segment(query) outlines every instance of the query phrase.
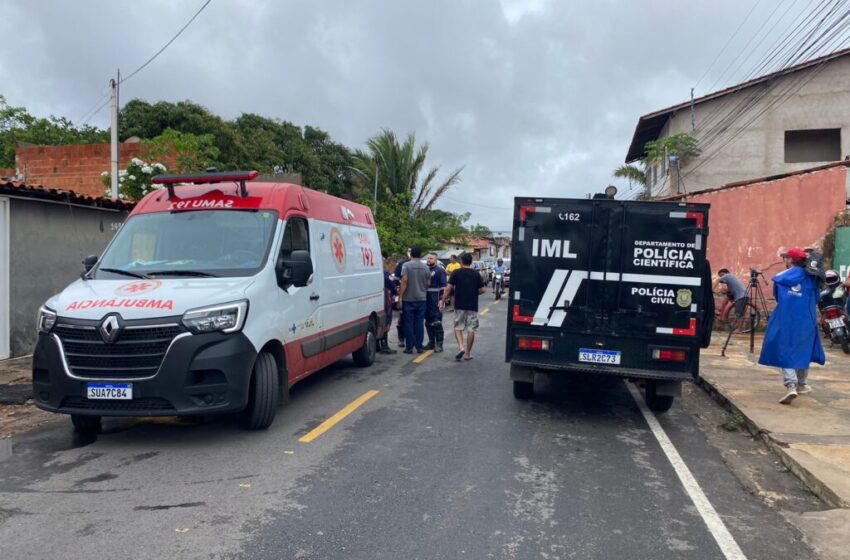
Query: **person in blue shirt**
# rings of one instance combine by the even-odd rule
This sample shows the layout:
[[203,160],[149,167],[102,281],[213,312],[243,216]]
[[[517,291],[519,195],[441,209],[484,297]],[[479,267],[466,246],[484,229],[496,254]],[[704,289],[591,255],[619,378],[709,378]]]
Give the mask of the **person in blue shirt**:
[[[495,278],[497,274],[505,275],[507,271],[507,267],[503,263],[503,261],[500,257],[497,261],[497,265],[494,269],[493,280],[493,286],[495,289]],[[503,280],[503,287],[504,285],[504,278]]]
[[426,349],[432,349],[436,352],[443,352],[444,332],[442,322],[442,313],[439,307],[439,303],[447,284],[447,278],[446,271],[437,259],[437,254],[432,252],[427,255],[427,264],[430,270],[430,285],[427,291],[426,298],[425,325],[429,340]]
[[816,306],[819,295],[818,279],[814,276],[807,274],[804,268],[807,255],[801,248],[795,247],[782,254],[787,269],[773,277],[774,295],[777,305],[769,320],[758,364],[779,367],[783,374],[786,393],[778,402],[789,405],[799,394],[811,393],[811,389],[808,382],[808,371],[811,361],[823,365],[825,361],[825,354],[820,339],[817,322]]

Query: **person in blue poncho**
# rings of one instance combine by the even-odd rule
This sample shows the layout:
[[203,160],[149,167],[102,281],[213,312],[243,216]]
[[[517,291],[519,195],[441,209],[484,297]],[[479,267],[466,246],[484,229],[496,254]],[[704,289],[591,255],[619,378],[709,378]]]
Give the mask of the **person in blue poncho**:
[[803,249],[795,247],[782,254],[787,269],[773,277],[773,290],[777,305],[769,320],[759,361],[763,365],[779,367],[782,371],[787,392],[778,402],[789,405],[799,394],[811,393],[811,389],[808,383],[808,369],[811,361],[823,365],[825,361],[825,355],[819,336],[817,324],[816,305],[819,295],[817,278],[806,273],[803,267],[807,256]]

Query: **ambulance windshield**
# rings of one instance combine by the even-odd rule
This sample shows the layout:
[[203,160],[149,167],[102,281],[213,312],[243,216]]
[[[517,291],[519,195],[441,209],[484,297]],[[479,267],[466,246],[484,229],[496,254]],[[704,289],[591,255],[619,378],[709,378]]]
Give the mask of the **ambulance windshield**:
[[205,210],[184,212],[143,214],[132,217],[120,230],[90,277],[108,279],[130,276],[147,277],[220,277],[249,276],[255,274],[266,262],[273,233],[278,220],[276,212],[268,211]]

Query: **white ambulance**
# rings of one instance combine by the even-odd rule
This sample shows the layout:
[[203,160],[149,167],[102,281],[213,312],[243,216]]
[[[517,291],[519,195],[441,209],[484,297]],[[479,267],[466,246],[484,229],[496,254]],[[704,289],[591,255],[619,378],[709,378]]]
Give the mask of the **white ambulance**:
[[38,408],[70,415],[77,431],[98,432],[102,416],[204,415],[240,411],[245,427],[262,430],[272,424],[279,401],[294,383],[351,353],[359,367],[373,364],[377,340],[386,331],[381,252],[370,208],[296,185],[254,182],[257,171],[157,177],[154,181],[164,186],[142,198],[100,258],[87,257],[83,276],[44,304],[38,316],[39,335],[33,357],[33,389]]

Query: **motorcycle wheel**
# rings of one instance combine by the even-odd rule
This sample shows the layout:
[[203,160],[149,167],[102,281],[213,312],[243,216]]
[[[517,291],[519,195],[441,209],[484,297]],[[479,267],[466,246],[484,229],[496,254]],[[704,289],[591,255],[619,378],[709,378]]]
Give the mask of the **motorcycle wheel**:
[[845,330],[843,337],[842,337],[840,342],[841,346],[842,349],[845,354],[850,354],[850,337],[849,337],[847,332]]

